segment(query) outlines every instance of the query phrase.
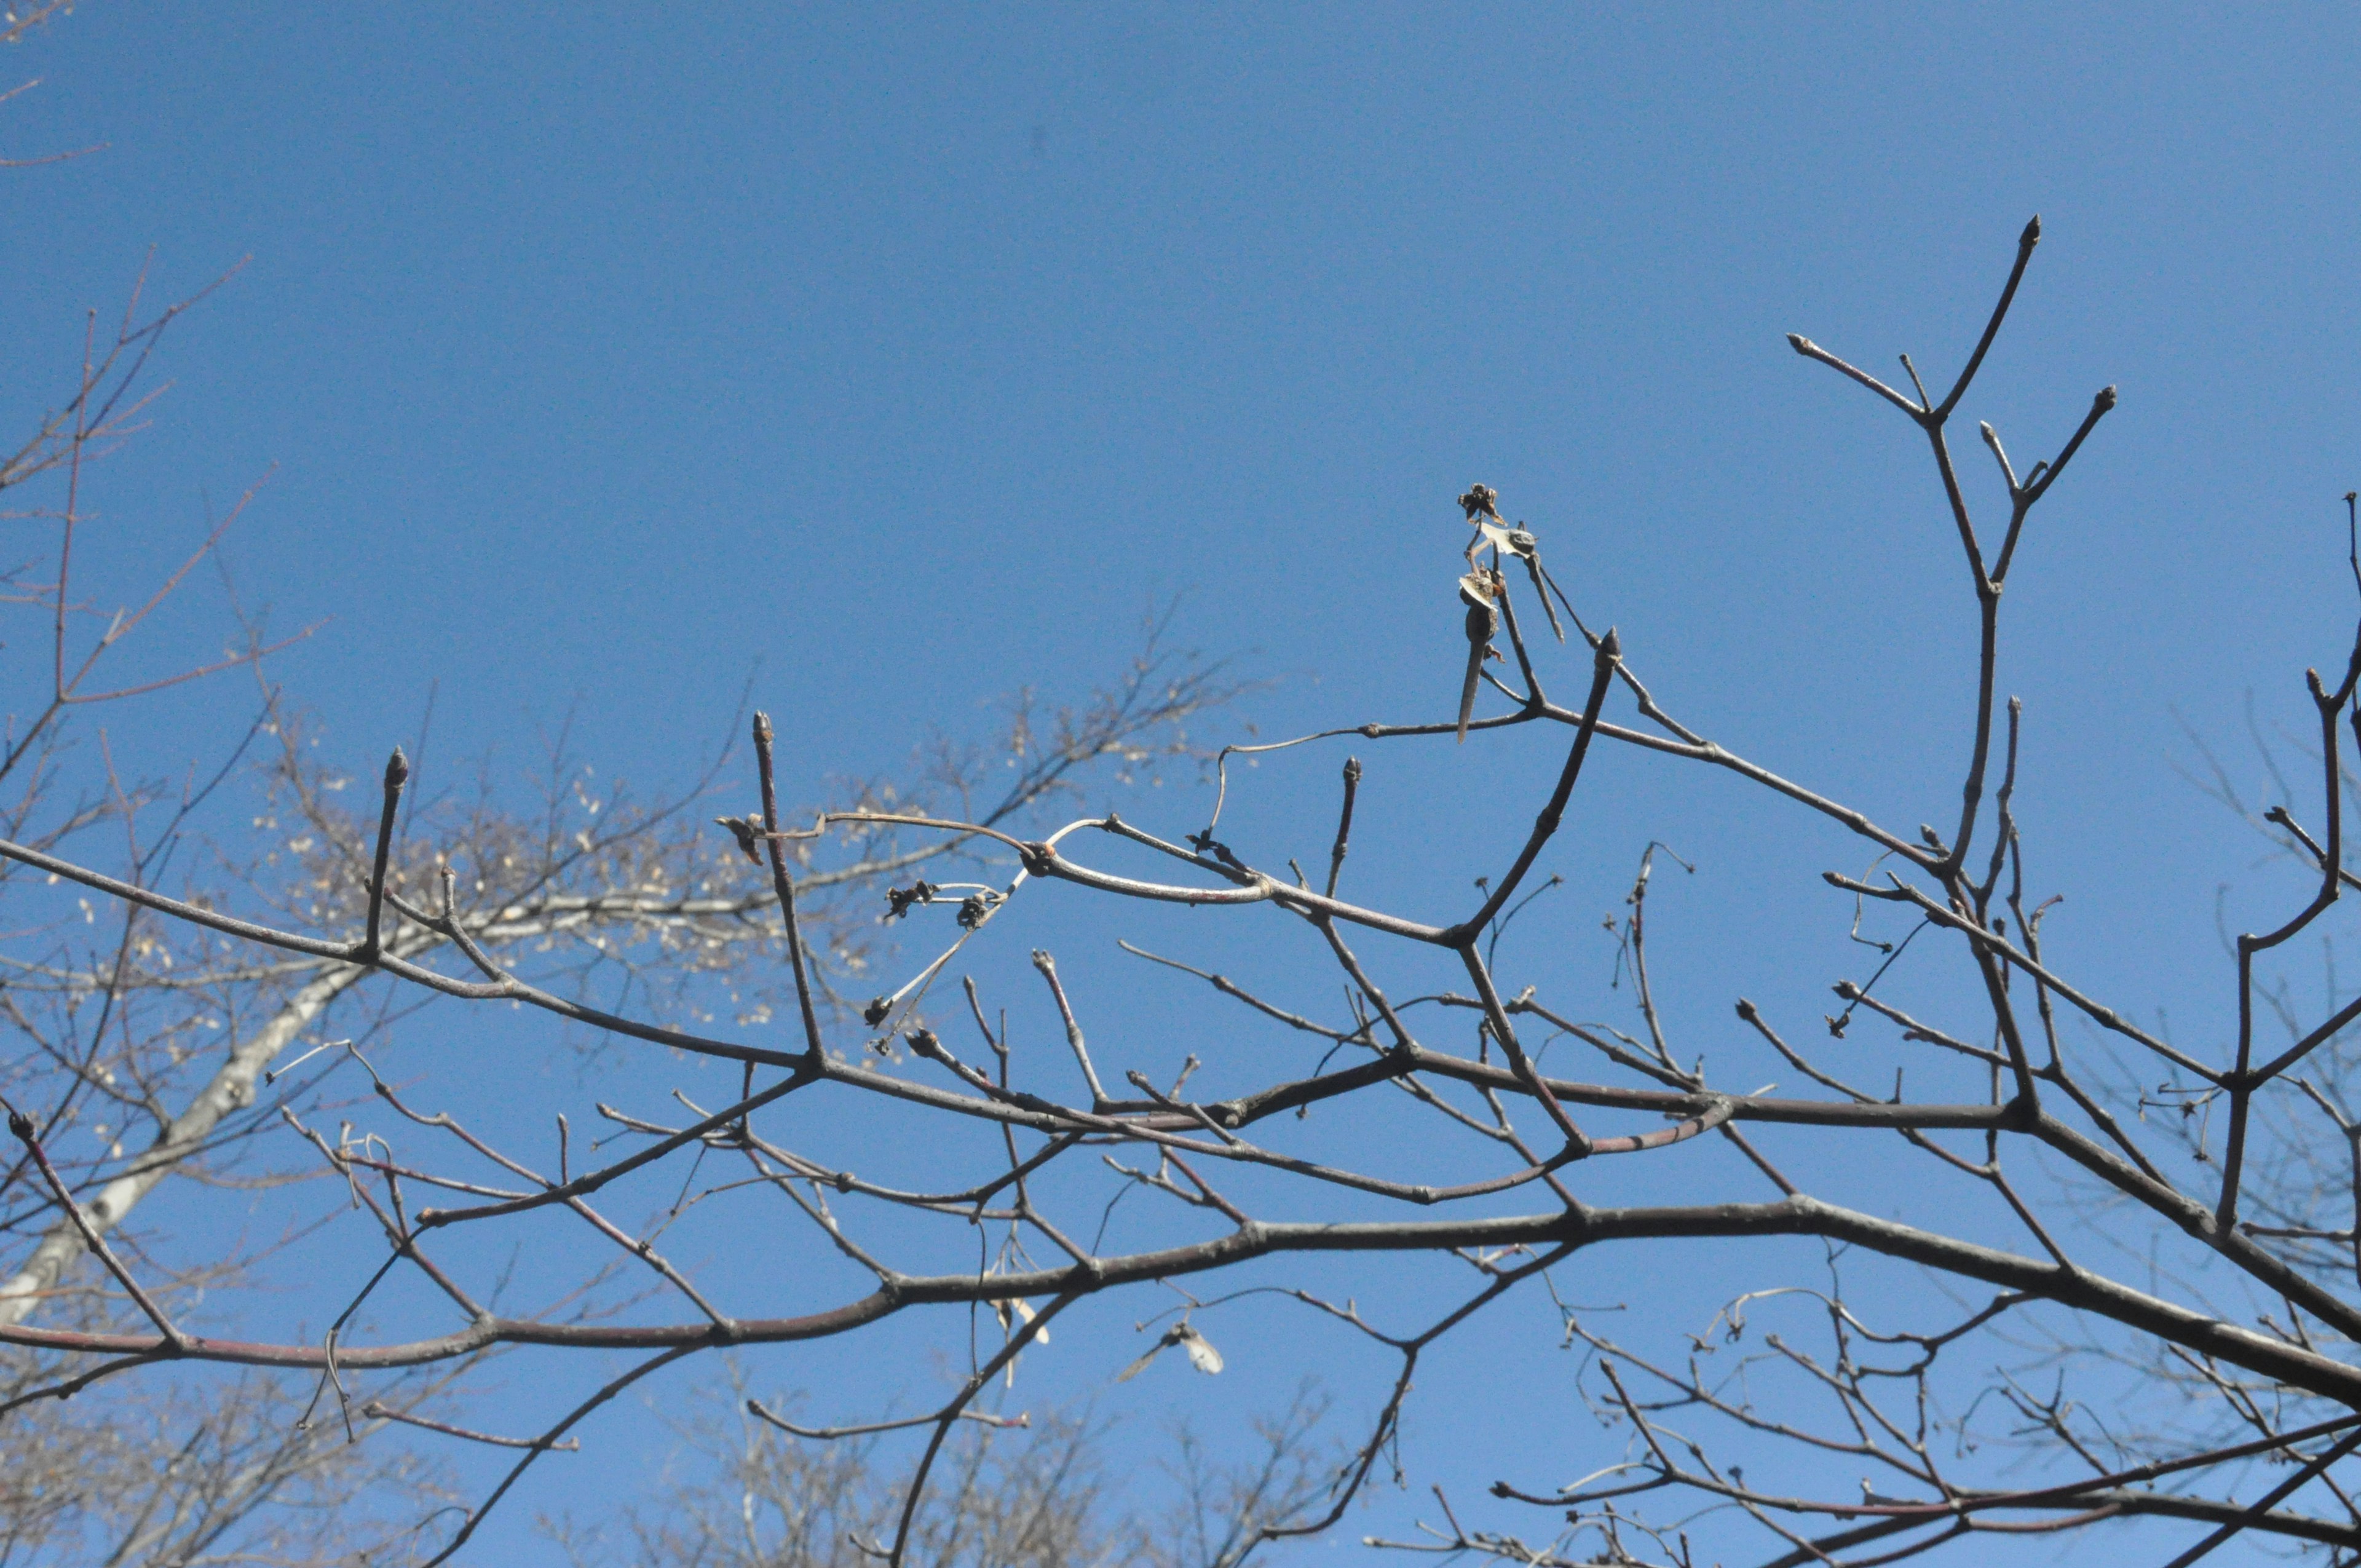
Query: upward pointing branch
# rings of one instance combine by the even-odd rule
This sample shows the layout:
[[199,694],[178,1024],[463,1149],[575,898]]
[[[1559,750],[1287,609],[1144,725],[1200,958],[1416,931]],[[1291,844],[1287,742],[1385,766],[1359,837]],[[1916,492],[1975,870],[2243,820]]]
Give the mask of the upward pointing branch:
[[2003,323],[2041,233],[2039,217],[2037,214],[2021,232],[2016,257],[2010,274],[1982,337],[1947,398],[1927,415],[1927,422],[1938,424],[1948,419],[1971,382]]
[[822,1058],[823,1048],[807,976],[794,897],[794,886],[785,861],[775,784],[773,748],[774,730],[767,714],[757,710],[752,719],[752,735],[757,757],[768,860],[785,925],[791,967],[809,1058],[816,1064]]
[[1600,639],[1595,652],[1593,682],[1576,736],[1556,786],[1515,863],[1477,913],[1450,934],[1454,939],[1472,940],[1507,903],[1543,847],[1559,826],[1595,733],[1605,696],[1620,659],[1620,639],[1611,626]]

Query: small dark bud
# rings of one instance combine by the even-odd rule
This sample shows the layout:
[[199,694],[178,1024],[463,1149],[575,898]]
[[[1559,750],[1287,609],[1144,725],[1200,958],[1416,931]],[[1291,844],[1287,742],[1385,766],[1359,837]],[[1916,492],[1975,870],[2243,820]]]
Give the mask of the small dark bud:
[[2020,248],[2029,249],[2037,245],[2041,236],[2041,224],[2039,215],[2036,214],[2030,220],[2020,235]]
[[1839,981],[1831,989],[1840,999],[1850,1001],[1857,1000],[1861,994],[1858,986],[1849,980]]
[[1247,869],[1226,845],[1213,838],[1210,829],[1201,833],[1188,836],[1186,839],[1199,856],[1211,858],[1231,869],[1246,872]]
[[410,774],[410,766],[401,750],[398,745],[393,751],[386,765],[384,775],[385,785],[390,788],[399,788],[405,784]]
[[1601,637],[1598,649],[1598,657],[1609,661],[1620,658],[1621,652],[1619,634],[1611,625]]
[[1497,509],[1497,491],[1490,487],[1479,483],[1472,486],[1469,491],[1462,495],[1458,499],[1470,521],[1480,512],[1499,520],[1499,514]]
[[2103,412],[2113,410],[2118,402],[2117,389],[2111,384],[2100,391],[2094,398],[2094,408],[2097,411]]
[[13,1111],[8,1115],[8,1124],[11,1134],[21,1141],[30,1144],[36,1129],[32,1121],[25,1113]]
[[1824,1015],[1829,1035],[1835,1038],[1843,1039],[1849,1020],[1841,1016],[1832,1015]]
[[1758,1011],[1754,1004],[1749,1000],[1741,998],[1737,1002],[1735,1009],[1738,1016],[1741,1020],[1752,1023],[1758,1017]]
[[1000,901],[999,894],[986,892],[973,894],[962,900],[957,914],[957,922],[962,929],[973,930],[983,923]]
[[865,1025],[873,1028],[883,1022],[892,1010],[892,1005],[887,998],[879,995],[863,1008],[862,1016]]
[[906,1037],[916,1054],[929,1059],[938,1058],[941,1054],[939,1037],[930,1030],[922,1026],[907,1032]]
[[1808,339],[1798,334],[1790,333],[1786,336],[1791,347],[1799,354],[1808,355],[1816,345]]
[[1350,783],[1357,783],[1362,775],[1362,766],[1357,758],[1348,756],[1344,767],[1343,773],[1345,780]]
[[939,891],[933,885],[920,880],[908,888],[888,888],[885,896],[889,904],[889,911],[885,918],[889,921],[904,917],[914,905],[932,904]]

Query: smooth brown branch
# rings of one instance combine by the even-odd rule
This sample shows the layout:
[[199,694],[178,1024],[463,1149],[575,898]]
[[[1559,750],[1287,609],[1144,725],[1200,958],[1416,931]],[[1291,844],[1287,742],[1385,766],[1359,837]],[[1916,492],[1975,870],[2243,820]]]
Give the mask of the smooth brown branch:
[[1508,589],[1505,576],[1500,571],[1496,549],[1491,579],[1499,610],[1526,688],[1523,694],[1512,694],[1512,699],[1521,707],[1532,707],[1547,700],[1518,621],[1512,598]]
[[[1598,1051],[1609,1061],[1680,1091],[1692,1093],[1701,1091],[1702,1082],[1693,1074],[1648,1057],[1602,1036],[1597,1029],[1576,1021],[1524,994],[1504,1002],[1504,1011],[1512,1017],[1532,1015]],[[1441,1006],[1483,1010],[1481,999],[1445,992],[1433,999]],[[1553,1090],[1564,1095],[1565,1086],[1553,1080]]]
[[1927,1043],[1990,1065],[2005,1066],[2009,1060],[2004,1054],[1962,1041],[1924,1023],[1872,995],[1851,981],[1843,981],[1832,988],[1836,995],[1847,1003],[1849,1008],[1864,1007],[1894,1023],[1903,1030],[1902,1040]]
[[[758,1399],[749,1398],[743,1405],[747,1411],[775,1428],[799,1438],[814,1441],[836,1441],[933,1425],[939,1418],[935,1413],[895,1420],[831,1427],[807,1428],[789,1421],[764,1407]],[[955,1418],[995,1430],[1021,1430],[1030,1428],[1029,1413],[1007,1416],[961,1409]]]
[[795,902],[794,885],[785,862],[776,789],[773,747],[774,730],[767,714],[758,710],[752,718],[752,736],[756,754],[768,860],[775,893],[780,904],[791,968],[808,1057],[815,1064],[824,1058],[824,1049],[807,975]]
[[1995,430],[1988,422],[1980,422],[1978,427],[1979,433],[1999,466],[2005,488],[2014,501],[2019,496],[2022,487]]
[[1990,902],[2011,851],[2018,847],[2014,813],[2014,799],[2018,770],[2023,707],[2022,698],[2012,695],[2006,706],[2007,734],[2002,783],[1993,798],[1996,821],[1993,845],[1984,883],[1975,890],[1974,905],[1979,919],[1990,924]]
[[1736,1108],[1729,1100],[1720,1100],[1700,1114],[1655,1132],[1594,1139],[1588,1152],[1592,1157],[1625,1153],[1644,1152],[1677,1143],[1725,1125]]
[[[1271,902],[1300,914],[1319,914],[1411,940],[1442,946],[1453,941],[1453,930],[1350,905],[1249,872],[1250,885],[1215,889],[1149,883],[1104,872],[1079,864],[1045,842],[1034,842],[1022,847],[1027,872],[1035,877],[1062,881],[1120,896],[1200,906],[1235,905]],[[9,853],[7,845],[0,842],[0,856]]]
[[1652,1047],[1664,1074],[1701,1087],[1683,1073],[1672,1058],[1654,997],[1646,959],[1645,921],[1646,900],[1653,875],[1653,855],[1660,847],[1693,875],[1695,868],[1664,845],[1652,841],[1644,851],[1627,903],[1631,912],[1627,922],[1626,932],[1635,989]]
[[2119,405],[2119,395],[2116,386],[2108,385],[2093,395],[2092,407],[2056,459],[2037,466],[2036,473],[2028,476],[2025,488],[2029,498],[2037,502],[2061,474],[2099,421]]
[[1562,599],[1563,594],[1539,560],[1537,538],[1521,523],[1508,535],[1516,554],[1525,565],[1536,597],[1543,607],[1556,641],[1562,645],[1566,641],[1565,635],[1552,599],[1552,592],[1556,591]]
[[924,1496],[928,1477],[948,1435],[971,1400],[1027,1346],[1045,1334],[1050,1321],[1080,1297],[1069,1293],[1059,1295],[1049,1305],[1024,1321],[998,1353],[974,1372],[954,1399],[935,1418],[935,1431],[909,1481],[895,1540],[886,1559],[890,1568],[899,1568],[906,1550],[917,1511]]
[[[2000,1192],[2019,1220],[2062,1269],[2072,1270],[2077,1267],[2027,1204],[2018,1195],[2001,1169],[1996,1157],[1988,1163],[1985,1173],[1987,1179]],[[1998,1136],[1995,1130],[1990,1136]]]
[[2361,1444],[2361,1431],[2347,1434],[2247,1507],[2240,1517],[2226,1522],[2197,1544],[2170,1562],[2165,1568],[2188,1568],[2268,1514],[2278,1504],[2323,1473],[2328,1467]]
[[[1326,1514],[1292,1525],[1263,1525],[1246,1545],[1248,1550],[1265,1541],[1306,1537],[1323,1532],[1343,1518],[1360,1492],[1380,1454],[1398,1431],[1401,1409],[1411,1389],[1417,1365],[1425,1348],[1519,1284],[1555,1265],[1575,1251],[1572,1245],[1557,1246],[1515,1269],[1503,1271],[1475,1295],[1417,1334],[1402,1341],[1389,1341],[1402,1352],[1403,1365],[1367,1440],[1331,1489],[1332,1504]],[[1298,1292],[1309,1304],[1321,1305]],[[1356,1315],[1348,1320],[1359,1326]]]
[[403,787],[411,774],[408,762],[401,748],[396,745],[384,768],[381,815],[376,839],[367,917],[366,937],[353,952],[355,962],[372,963],[382,950],[381,931],[382,913],[386,898],[390,848]]
[[174,1357],[168,1345],[159,1343],[155,1348],[102,1362],[71,1376],[47,1384],[38,1384],[27,1391],[0,1401],[0,1418],[38,1402],[69,1399],[84,1389],[116,1374],[168,1361]]
[[1395,1052],[1414,1053],[1417,1048],[1415,1038],[1399,1015],[1383,991],[1376,984],[1331,920],[1319,919],[1312,922],[1323,937],[1349,981],[1378,1013],[1393,1036]]
[[564,1203],[628,1255],[638,1259],[672,1286],[709,1319],[724,1342],[735,1336],[735,1321],[710,1303],[687,1277],[655,1250],[651,1241],[631,1235],[608,1220],[577,1196],[566,1199]]
[[1199,1191],[1204,1203],[1213,1207],[1241,1226],[1250,1226],[1253,1223],[1249,1216],[1226,1200],[1181,1158],[1175,1155],[1170,1157],[1170,1162]]
[[[792,1182],[782,1179],[764,1167],[755,1148],[742,1146],[740,1151],[759,1175],[804,1213],[823,1233],[841,1255],[875,1275],[884,1292],[895,1292],[901,1277],[892,1268],[873,1256],[847,1234],[830,1212],[815,1179],[805,1178],[809,1195],[797,1191]],[[732,1339],[742,1339],[742,1333],[732,1335]]]
[[[1600,720],[1597,732],[1620,742],[1727,769],[1825,816],[1915,865],[1930,869],[1940,860],[1919,844],[1884,828],[1861,811],[1838,803],[1697,734],[1666,715],[1628,673],[1628,664],[1618,663],[1620,677],[1632,690],[1643,715],[1674,733],[1672,739]],[[1453,720],[1428,723],[1389,724],[1373,722],[1317,732],[1260,749],[1268,750],[1344,735],[1356,735],[1371,740],[1423,737],[1454,733]],[[1579,713],[1552,703],[1495,718],[1471,720],[1470,729],[1487,730],[1510,728],[1539,721],[1577,724]]]
[[1615,630],[1610,627],[1601,639],[1594,657],[1594,677],[1576,734],[1556,784],[1518,858],[1477,913],[1450,931],[1452,945],[1471,944],[1510,899],[1548,840],[1558,828],[1584,763],[1621,649]]
[[280,1110],[283,1121],[314,1146],[330,1168],[346,1176],[352,1196],[374,1216],[397,1255],[408,1258],[471,1320],[485,1316],[485,1309],[437,1266],[419,1247],[415,1237],[396,1214],[390,1214],[366,1186],[351,1179],[350,1168],[364,1162],[357,1157],[331,1147],[316,1131],[305,1125],[284,1105]]
[[1290,1027],[1336,1042],[1368,1041],[1369,1030],[1367,1025],[1349,1031],[1334,1028],[1278,1007],[1247,992],[1224,975],[1204,970],[1137,947],[1124,938],[1117,938],[1118,947],[1136,957],[1201,978],[1220,993],[1233,997],[1259,1013]]
[[558,1446],[559,1440],[582,1420],[642,1377],[693,1352],[696,1346],[682,1346],[663,1351],[608,1383],[569,1412],[540,1438],[530,1442],[529,1451],[505,1476],[481,1504],[469,1512],[451,1541],[423,1564],[421,1568],[438,1568],[463,1547],[484,1520],[538,1457]]
[[2206,1066],[2136,1025],[2112,1008],[2095,1001],[2000,935],[1980,927],[1896,877],[1884,888],[1831,872],[1822,877],[1831,886],[1881,900],[1912,904],[1933,923],[1960,933],[2018,968],[2107,1029],[2124,1035],[2211,1085],[2224,1084],[2226,1075]]
[[1092,1095],[1093,1110],[1102,1110],[1111,1103],[1099,1080],[1087,1050],[1083,1034],[1057,972],[1054,957],[1044,949],[1034,949],[1031,956],[1034,967],[1041,973],[1052,994],[1062,1022],[1067,1041],[1074,1054]]
[[[2334,694],[2324,688],[2315,670],[2305,673],[2322,733],[2325,824],[2320,886],[2304,908],[2279,927],[2266,934],[2243,934],[2236,939],[2238,1031],[2235,1067],[2225,1082],[2230,1091],[2230,1111],[2217,1222],[2226,1231],[2235,1223],[2252,1092],[2342,1026],[2300,1040],[2260,1074],[2252,1071],[2255,959],[2306,929],[2337,900],[2341,888],[2344,773],[2339,741],[2339,711],[2361,674],[2361,642],[2357,642],[2346,677]],[[2339,1014],[2340,1018],[2361,1009],[2361,998]]]
[[[990,1212],[981,1207],[1014,1185],[1021,1192],[1024,1179],[1049,1164],[1082,1139],[1083,1134],[1071,1133],[1052,1138],[1033,1155],[1013,1164],[1008,1170],[972,1187],[957,1190],[931,1192],[897,1189],[862,1179],[850,1171],[837,1170],[757,1136],[748,1140],[748,1146],[781,1163],[792,1176],[834,1188],[840,1192],[855,1193],[908,1208],[927,1210],[967,1219],[982,1212],[985,1218],[1013,1218],[1014,1211]],[[772,1186],[784,1178],[765,1177]]]
[[1574,1158],[1589,1154],[1592,1141],[1571,1118],[1523,1050],[1490,977],[1471,940],[1457,949],[1481,1000],[1490,1028],[1510,1058],[1511,1070],[1519,1083],[1536,1100],[1563,1135]]
[[1828,366],[1883,398],[1915,420],[1923,421],[1927,411],[1904,394],[1798,334],[1789,333],[1786,340],[1798,355]]
[[1343,801],[1336,832],[1331,852],[1331,862],[1324,890],[1326,897],[1334,898],[1343,863],[1348,852],[1350,833],[1357,788],[1363,771],[1357,757],[1348,756],[1343,767]]
[[1158,1090],[1145,1073],[1131,1069],[1126,1078],[1156,1105],[1191,1117],[1222,1144],[1235,1147],[1246,1147],[1245,1142],[1221,1125],[1202,1105],[1181,1102]]
[[[1991,574],[1995,587],[2004,581],[2031,506],[2038,502],[2058,478],[2101,419],[2118,405],[2117,389],[2110,384],[2094,396],[2092,407],[2055,461],[2037,465],[2020,488],[2010,477],[2012,514],[2001,551]],[[1999,455],[1998,439],[1984,426],[1988,443]],[[2006,474],[2005,457],[2001,458]]]
[[[2263,813],[2263,820],[2282,828],[2299,842],[2309,856],[2316,862],[2324,861],[2324,852],[2318,841],[2301,826],[2284,805],[2271,806]],[[2341,883],[2347,888],[2361,889],[2361,876],[2347,870],[2339,870]],[[2356,744],[2361,744],[2361,730],[2356,730]]]
[[1978,343],[1943,403],[1925,411],[1924,422],[1938,425],[1947,419],[1968,389],[2004,323],[2034,250],[2041,237],[2040,217],[2036,214],[2021,232],[2015,258],[2005,284]]
[[[2013,1102],[2021,1113],[2029,1116],[2038,1113],[2038,1096],[2029,1052],[2009,989],[2009,976],[2005,963],[1986,947],[1972,944],[1969,951],[1983,985],[1994,1025],[2006,1053],[2017,1091]],[[1976,909],[1973,892],[1955,856],[1945,874],[1945,884],[1957,908]],[[1980,916],[1976,922],[1980,929],[1985,923]]]
[[[2178,1192],[2173,1183],[2125,1132],[2116,1117],[2089,1094],[2055,1057],[2053,1031],[2053,1062],[2040,1070],[2041,1078],[2057,1085],[2148,1180],[2166,1191]],[[2052,1022],[2045,1015],[2045,1025]]]
[[398,1422],[460,1439],[493,1446],[518,1449],[539,1449],[551,1452],[578,1452],[581,1446],[578,1438],[551,1442],[541,1439],[508,1437],[477,1431],[425,1418],[410,1411],[397,1410],[377,1400],[369,1400],[358,1411],[364,1418]]
[[[1638,1239],[1817,1236],[2088,1312],[2280,1383],[2342,1402],[2361,1405],[2361,1372],[2335,1359],[2090,1273],[2065,1275],[2050,1260],[2008,1253],[1804,1196],[1773,1202],[1551,1211],[1525,1215],[1374,1222],[1266,1222],[1203,1242],[1099,1259],[1099,1266],[1019,1270],[981,1280],[972,1273],[933,1277],[898,1275],[864,1297],[796,1318],[741,1321],[737,1343],[786,1343],[832,1336],[918,1306],[1092,1291],[1224,1268],[1258,1257],[1297,1253],[1432,1253],[1577,1245],[1587,1248]],[[337,1364],[347,1371],[383,1369],[456,1359],[503,1343],[594,1349],[692,1351],[719,1343],[709,1321],[666,1324],[567,1323],[489,1317],[434,1340],[338,1348]],[[158,1353],[164,1345],[157,1337],[17,1327],[0,1328],[0,1342],[46,1349],[121,1355]],[[319,1345],[247,1343],[207,1338],[191,1342],[189,1359],[317,1371],[326,1363]]]
[[162,1335],[163,1348],[179,1354],[193,1349],[198,1343],[177,1328],[110,1248],[55,1169],[38,1139],[33,1120],[11,1105],[5,1108],[9,1129],[26,1149],[57,1201],[79,1232],[85,1247],[98,1257]]
[[1873,1097],[1821,1069],[1787,1043],[1761,1014],[1760,1010],[1752,1000],[1741,996],[1734,1005],[1736,1015],[1754,1029],[1789,1065],[1825,1087],[1844,1094],[1857,1105],[1864,1106],[1875,1103]]
[[467,1209],[419,1211],[414,1221],[421,1230],[516,1213],[593,1193],[609,1182],[728,1126],[752,1112],[816,1080],[799,1073],[737,1102],[684,1130],[614,1163],[526,1197]]
[[1785,1197],[1793,1198],[1800,1195],[1800,1190],[1734,1125],[1726,1123],[1717,1130],[1732,1145]]
[[942,1066],[964,1085],[986,1100],[1023,1110],[1044,1111],[1055,1116],[1064,1113],[1052,1102],[995,1083],[991,1077],[961,1060],[932,1031],[922,1026],[906,1031],[902,1036],[913,1055]]
[[2348,509],[2348,563],[2356,586],[2356,590],[2361,590],[2361,511],[2356,511],[2356,502],[2361,500],[2361,491],[2347,490],[2344,498]]

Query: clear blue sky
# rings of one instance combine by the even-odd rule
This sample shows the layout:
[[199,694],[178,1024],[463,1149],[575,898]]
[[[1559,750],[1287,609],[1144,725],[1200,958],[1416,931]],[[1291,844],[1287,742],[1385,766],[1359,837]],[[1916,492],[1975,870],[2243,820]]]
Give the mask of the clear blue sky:
[[[800,739],[796,783],[895,766],[928,725],[979,733],[1008,687],[1074,691],[1124,658],[1146,606],[1180,593],[1183,640],[1286,680],[1246,714],[1265,734],[1442,711],[1456,692],[1455,493],[1492,482],[1675,711],[1731,745],[1904,825],[1953,810],[1972,607],[1920,442],[1902,419],[1785,347],[1794,330],[1883,371],[1900,349],[1947,378],[1974,335],[2029,214],[2047,234],[2011,325],[1966,411],[1996,423],[2022,465],[2054,449],[2104,383],[2124,400],[2042,510],[2008,598],[2007,688],[2027,698],[2026,834],[2041,881],[2070,894],[2054,933],[2096,991],[2205,1038],[2230,994],[2213,934],[2215,884],[2260,898],[2250,840],[2169,769],[2191,753],[2173,716],[2235,751],[2250,688],[2266,724],[2298,721],[2302,666],[2336,660],[2352,630],[2340,496],[2360,481],[2361,20],[2347,7],[1283,7],[169,6],[95,0],[0,62],[45,83],[0,113],[0,157],[105,142],[103,153],[6,177],[0,334],[12,382],[63,382],[86,306],[113,307],[149,246],[165,291],[253,258],[170,349],[174,391],[108,479],[100,571],[123,583],[276,464],[231,552],[241,590],[284,627],[336,618],[279,669],[358,768],[410,732],[434,682],[438,749],[518,751],[571,707],[583,754],[651,785],[679,784],[730,717],[744,677]],[[1729,786],[1616,758],[1565,848],[1570,893],[1532,927],[1534,973],[1594,1016],[1622,1008],[1596,927],[1651,837],[1699,862],[1659,910],[1677,1020],[1698,1050],[1734,1049],[1728,1003],[1741,989],[1807,1025],[1852,958],[1817,871],[1866,857]],[[1556,741],[1371,754],[1370,891],[1431,911],[1520,831]],[[1469,1494],[1495,1476],[1499,1430],[1525,1454],[1568,1438],[1562,1391],[1518,1391],[1498,1409],[1439,1400],[1413,1421],[1409,1455]],[[1236,820],[1270,860],[1322,843],[1336,755],[1261,769]],[[197,693],[159,713],[139,762],[173,772],[232,698]],[[1093,979],[1114,1005],[1137,978],[1102,952]],[[1200,798],[1149,803],[1174,832],[1200,825]],[[1521,1476],[1546,1482],[1589,1468],[1571,1448]],[[1414,1496],[1346,1526],[1400,1532]],[[1269,1378],[1320,1355],[1280,1334]],[[202,647],[211,609],[171,623]]]

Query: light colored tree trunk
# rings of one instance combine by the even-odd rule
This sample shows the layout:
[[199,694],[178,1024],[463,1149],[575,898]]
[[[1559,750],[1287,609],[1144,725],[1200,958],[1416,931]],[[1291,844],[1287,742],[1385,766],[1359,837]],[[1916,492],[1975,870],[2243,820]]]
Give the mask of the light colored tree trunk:
[[[301,987],[266,1024],[232,1049],[225,1062],[151,1149],[131,1169],[108,1183],[84,1211],[93,1229],[103,1234],[113,1228],[182,1160],[200,1148],[225,1117],[253,1103],[258,1077],[339,994],[374,971],[363,966],[339,965]],[[60,1280],[85,1245],[70,1217],[61,1216],[45,1235],[23,1267],[0,1287],[0,1326],[23,1321]]]

